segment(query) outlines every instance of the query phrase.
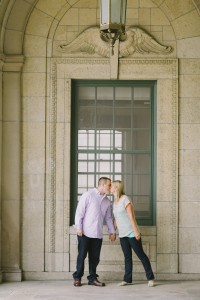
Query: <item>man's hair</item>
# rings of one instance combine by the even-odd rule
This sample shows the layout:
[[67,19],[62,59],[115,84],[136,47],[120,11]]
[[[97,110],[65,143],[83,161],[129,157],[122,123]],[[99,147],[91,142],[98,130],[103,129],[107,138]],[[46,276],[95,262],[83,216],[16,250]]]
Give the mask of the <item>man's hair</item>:
[[102,177],[100,178],[99,178],[98,182],[98,186],[99,186],[104,183],[107,183],[107,181],[111,181],[111,179],[107,177]]

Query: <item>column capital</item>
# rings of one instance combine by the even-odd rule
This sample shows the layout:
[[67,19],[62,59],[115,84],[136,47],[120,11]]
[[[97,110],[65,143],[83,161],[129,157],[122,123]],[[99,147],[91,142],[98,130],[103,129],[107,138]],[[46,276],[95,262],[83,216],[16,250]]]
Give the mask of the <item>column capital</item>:
[[8,72],[21,72],[22,66],[23,68],[24,60],[24,56],[22,55],[7,55],[6,57],[5,55],[3,67],[3,71]]

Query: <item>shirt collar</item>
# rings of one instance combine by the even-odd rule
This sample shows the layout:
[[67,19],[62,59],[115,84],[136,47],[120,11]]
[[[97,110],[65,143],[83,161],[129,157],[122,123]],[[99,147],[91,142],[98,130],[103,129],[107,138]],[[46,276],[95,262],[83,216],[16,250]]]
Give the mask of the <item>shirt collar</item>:
[[103,198],[106,197],[106,193],[102,195],[100,193],[96,187],[95,190],[96,194],[97,194],[101,197]]

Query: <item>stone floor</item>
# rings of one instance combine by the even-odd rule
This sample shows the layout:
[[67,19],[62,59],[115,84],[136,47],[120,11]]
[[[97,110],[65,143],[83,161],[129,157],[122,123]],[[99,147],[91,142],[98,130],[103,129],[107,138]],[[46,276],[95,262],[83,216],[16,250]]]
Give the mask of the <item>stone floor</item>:
[[29,300],[33,299],[50,300],[73,300],[77,299],[84,300],[91,300],[89,299],[98,300],[102,299],[117,300],[123,300],[134,299],[138,300],[147,299],[158,300],[178,299],[185,300],[200,299],[200,281],[157,281],[155,287],[148,287],[146,282],[140,281],[135,281],[133,285],[125,286],[118,286],[118,282],[108,282],[105,287],[88,286],[87,282],[83,282],[83,287],[74,287],[72,280],[66,281],[29,281],[10,283],[4,283],[0,284],[0,300],[11,300],[15,299],[20,300]]

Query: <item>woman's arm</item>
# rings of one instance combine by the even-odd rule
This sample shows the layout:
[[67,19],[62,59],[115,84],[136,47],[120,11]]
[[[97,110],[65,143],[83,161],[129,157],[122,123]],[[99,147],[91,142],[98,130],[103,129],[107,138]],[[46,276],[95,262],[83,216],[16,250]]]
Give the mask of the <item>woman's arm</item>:
[[128,203],[126,207],[127,214],[131,222],[133,229],[133,230],[135,234],[136,239],[139,240],[141,236],[137,226],[136,218],[135,217],[133,205],[130,203]]
[[115,217],[114,219],[114,225],[115,231],[117,229],[117,225]]

